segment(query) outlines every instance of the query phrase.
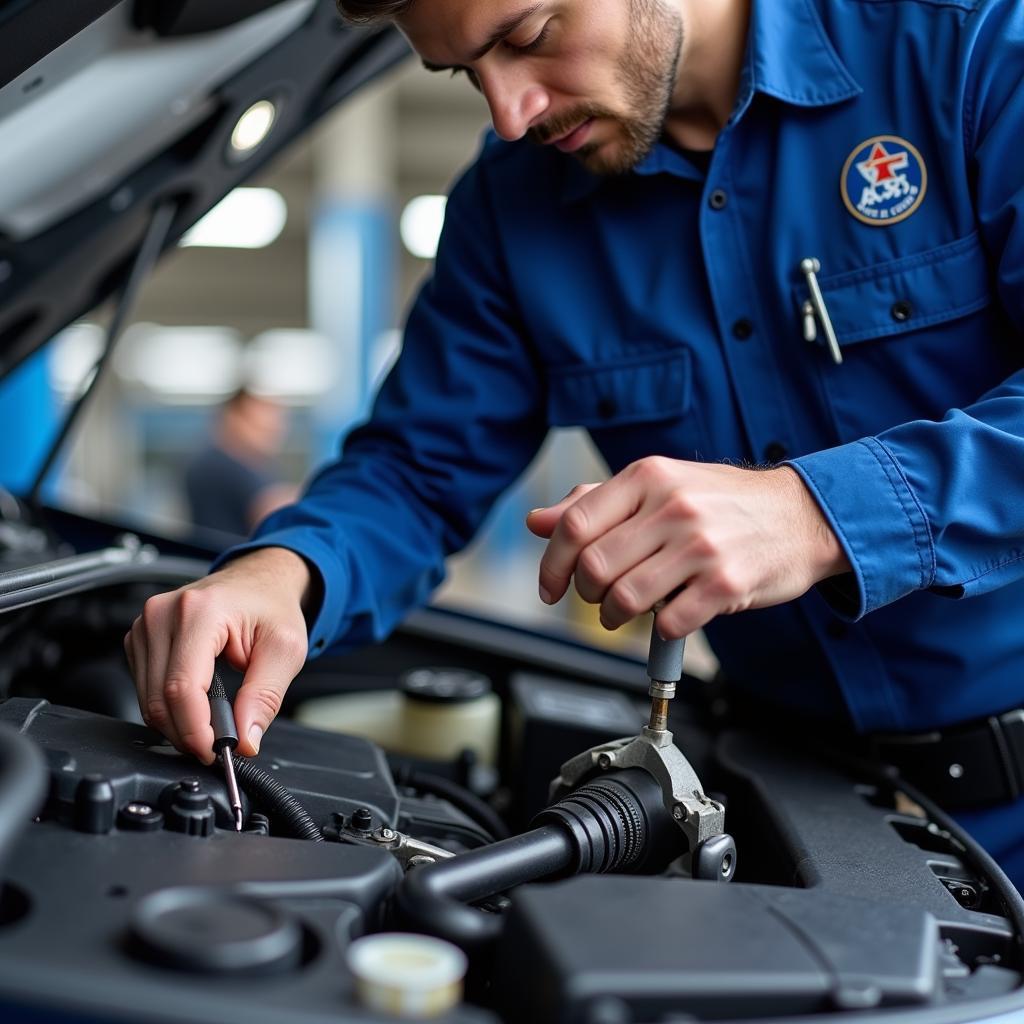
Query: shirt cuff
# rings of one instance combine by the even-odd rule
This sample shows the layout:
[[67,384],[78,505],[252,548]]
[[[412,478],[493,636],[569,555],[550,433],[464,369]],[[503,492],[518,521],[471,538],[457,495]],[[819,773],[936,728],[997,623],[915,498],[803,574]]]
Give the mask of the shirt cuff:
[[342,632],[342,623],[347,603],[348,572],[336,551],[321,543],[309,529],[285,527],[262,534],[249,541],[232,547],[219,555],[212,565],[210,571],[215,571],[230,561],[246,553],[268,547],[282,547],[303,557],[312,572],[319,577],[321,601],[308,624],[309,643],[308,658],[314,658],[325,652]]
[[821,508],[851,564],[852,573],[829,579],[818,586],[821,594],[839,616],[853,621],[910,593],[930,586],[935,577],[935,553],[928,521],[894,457],[882,443],[872,437],[791,460],[787,464],[797,471]]

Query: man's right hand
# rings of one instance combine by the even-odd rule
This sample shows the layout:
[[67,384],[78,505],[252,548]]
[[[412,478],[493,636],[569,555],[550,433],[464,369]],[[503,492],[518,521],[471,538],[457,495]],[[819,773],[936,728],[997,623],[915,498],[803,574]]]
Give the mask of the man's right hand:
[[255,756],[263,734],[279,710],[285,691],[306,660],[308,641],[304,612],[312,598],[313,575],[303,558],[285,548],[267,547],[242,555],[209,576],[181,588],[149,599],[125,638],[125,652],[136,683],[141,711],[147,724],[164,734],[181,751],[191,753],[207,764],[214,762],[213,738],[207,694],[218,655],[245,675],[233,706],[239,738],[238,754]]

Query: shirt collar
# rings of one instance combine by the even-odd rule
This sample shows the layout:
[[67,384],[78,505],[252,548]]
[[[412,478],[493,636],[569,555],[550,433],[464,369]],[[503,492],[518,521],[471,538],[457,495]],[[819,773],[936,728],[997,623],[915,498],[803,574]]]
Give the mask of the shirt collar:
[[[745,109],[753,92],[758,91],[787,103],[804,107],[827,106],[855,97],[863,91],[837,53],[811,0],[753,0],[746,61],[741,81],[737,112]],[[667,173],[702,181],[703,175],[688,160],[667,146],[660,144],[630,173],[642,175]],[[565,202],[573,202],[590,194],[605,180],[590,172],[571,156],[567,161],[561,196]]]
[[797,106],[811,107],[831,105],[851,98],[861,93],[861,88],[839,57],[811,0],[753,0],[746,69],[751,88]]

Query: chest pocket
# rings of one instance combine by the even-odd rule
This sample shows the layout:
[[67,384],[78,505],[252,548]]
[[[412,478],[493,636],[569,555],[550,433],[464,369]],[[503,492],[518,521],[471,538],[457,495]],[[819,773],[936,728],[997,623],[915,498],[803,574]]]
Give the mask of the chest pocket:
[[553,426],[581,426],[594,429],[677,419],[690,410],[692,385],[691,355],[688,349],[674,349],[670,351],[630,357],[597,365],[583,364],[549,367],[548,372],[548,423]]
[[[941,417],[950,409],[969,404],[1012,371],[1007,338],[997,329],[992,311],[992,289],[986,256],[976,233],[943,246],[851,272],[819,278],[819,285],[845,361],[837,366],[823,353],[819,363],[824,392],[829,402],[840,441],[848,441],[912,419]],[[798,310],[807,297],[806,286],[794,290],[793,301]]]

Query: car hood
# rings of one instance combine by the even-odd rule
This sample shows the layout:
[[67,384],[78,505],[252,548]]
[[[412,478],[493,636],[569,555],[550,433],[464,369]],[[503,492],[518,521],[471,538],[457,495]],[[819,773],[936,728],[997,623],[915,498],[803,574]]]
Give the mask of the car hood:
[[[394,29],[355,29],[342,23],[333,0],[129,0],[118,3],[105,0],[0,0],[0,203],[0,379],[63,328],[122,287],[156,208],[173,200],[175,218],[163,244],[167,248],[232,189],[256,174],[278,153],[340,101],[407,54],[407,45]],[[241,116],[261,100],[273,104],[273,124],[263,142],[242,153],[230,141]]]

